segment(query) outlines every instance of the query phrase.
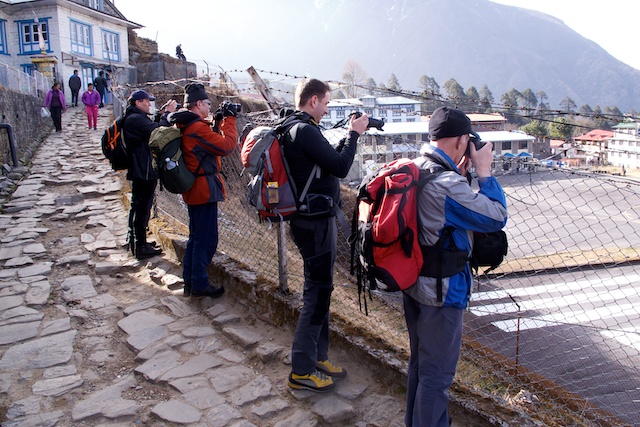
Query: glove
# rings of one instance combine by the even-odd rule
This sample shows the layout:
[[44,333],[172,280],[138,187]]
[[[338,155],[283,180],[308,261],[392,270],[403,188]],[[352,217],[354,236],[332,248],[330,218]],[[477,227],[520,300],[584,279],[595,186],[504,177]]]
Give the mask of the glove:
[[236,106],[228,101],[225,101],[221,103],[220,108],[222,111],[224,117],[230,117],[228,116],[236,117],[237,113]]
[[222,121],[223,117],[224,117],[223,114],[221,107],[219,107],[215,112],[213,115],[214,122],[217,122]]

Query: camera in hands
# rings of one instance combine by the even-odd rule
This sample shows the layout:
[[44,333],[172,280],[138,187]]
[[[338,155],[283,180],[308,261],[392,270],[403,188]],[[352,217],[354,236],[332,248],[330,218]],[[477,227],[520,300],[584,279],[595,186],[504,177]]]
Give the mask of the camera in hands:
[[[383,118],[375,118],[369,117],[369,121],[367,127],[367,129],[372,128],[372,127],[377,129],[381,131],[383,131],[383,127],[385,123]],[[351,114],[357,118],[358,118],[362,116],[362,112],[355,112]]]
[[487,143],[481,140],[479,136],[477,137],[473,135],[471,135],[469,140],[469,144],[467,147],[465,154],[468,157],[470,154],[470,144],[473,143],[477,152],[479,150]]

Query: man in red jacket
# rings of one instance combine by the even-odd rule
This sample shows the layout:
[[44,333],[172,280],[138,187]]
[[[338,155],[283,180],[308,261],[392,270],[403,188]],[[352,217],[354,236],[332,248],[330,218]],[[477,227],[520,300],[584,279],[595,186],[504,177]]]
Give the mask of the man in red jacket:
[[225,184],[220,172],[220,157],[231,155],[237,143],[236,112],[235,105],[225,101],[220,106],[223,117],[219,133],[213,132],[211,123],[204,120],[209,116],[211,103],[203,85],[192,83],[185,87],[184,104],[186,108],[173,114],[170,120],[182,131],[182,148],[184,162],[191,171],[198,174],[193,187],[181,195],[188,207],[189,221],[189,236],[183,261],[184,295],[196,300],[206,297],[217,298],[225,292],[223,286],[215,287],[209,284],[207,270],[218,244],[218,202],[223,201],[225,197]]

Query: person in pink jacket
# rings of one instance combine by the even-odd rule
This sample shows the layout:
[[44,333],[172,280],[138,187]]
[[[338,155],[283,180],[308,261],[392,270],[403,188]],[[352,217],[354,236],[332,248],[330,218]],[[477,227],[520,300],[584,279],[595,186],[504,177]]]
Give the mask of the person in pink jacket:
[[101,99],[100,95],[94,88],[92,83],[88,83],[88,90],[83,93],[81,100],[85,106],[88,121],[88,125],[89,129],[93,128],[94,130],[97,129],[97,124],[98,110]]
[[66,109],[66,105],[65,101],[64,94],[60,89],[61,86],[59,82],[56,82],[48,92],[46,95],[43,107],[49,108],[56,132],[62,132],[61,118],[62,114]]

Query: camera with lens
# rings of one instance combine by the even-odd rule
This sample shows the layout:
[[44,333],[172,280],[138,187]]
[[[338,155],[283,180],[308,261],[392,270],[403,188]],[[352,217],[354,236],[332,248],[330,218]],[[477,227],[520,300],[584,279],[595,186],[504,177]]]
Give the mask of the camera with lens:
[[230,106],[235,107],[235,111],[237,112],[241,112],[242,110],[242,104],[238,103],[231,103]]
[[[372,128],[372,127],[377,129],[381,131],[383,131],[383,127],[385,123],[383,118],[378,119],[376,118],[369,117],[369,121],[367,127],[367,129]],[[357,118],[358,118],[362,116],[362,112],[355,112],[351,114]]]
[[485,144],[486,146],[486,142],[481,141],[480,137],[479,136],[471,135],[469,140],[469,144],[467,147],[465,154],[468,157],[470,154],[470,144],[473,143],[475,147],[476,151],[480,150]]

